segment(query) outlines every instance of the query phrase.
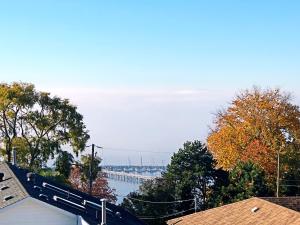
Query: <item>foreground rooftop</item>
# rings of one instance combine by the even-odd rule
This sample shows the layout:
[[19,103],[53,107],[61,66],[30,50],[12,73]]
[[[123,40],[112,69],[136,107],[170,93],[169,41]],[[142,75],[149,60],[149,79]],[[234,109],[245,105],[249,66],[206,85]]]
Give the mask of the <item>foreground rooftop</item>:
[[[57,183],[36,174],[31,173],[27,170],[18,167],[4,162],[0,162],[0,216],[8,215],[6,211],[19,204],[23,201],[30,198],[42,203],[73,215],[74,215],[83,220],[75,224],[97,225],[101,223],[102,219],[101,211],[102,209],[100,199],[96,198],[84,193],[63,185]],[[122,208],[110,203],[106,203],[107,221],[107,225],[143,225],[144,223]],[[41,221],[36,221],[36,224],[41,224]],[[1,212],[6,213],[1,215]]]
[[177,218],[167,221],[167,225],[257,225],[300,225],[300,213],[298,212],[284,207],[259,198],[254,197],[249,199],[234,203],[211,209],[200,212]]

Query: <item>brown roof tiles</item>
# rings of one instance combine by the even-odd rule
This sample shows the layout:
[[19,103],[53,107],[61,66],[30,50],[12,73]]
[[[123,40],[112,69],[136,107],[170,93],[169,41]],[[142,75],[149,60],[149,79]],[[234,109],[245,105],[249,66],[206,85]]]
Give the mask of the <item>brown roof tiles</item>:
[[[0,182],[0,209],[12,204],[13,204],[29,196],[25,189],[23,187],[16,178],[13,172],[12,172],[7,164],[3,162],[0,162],[0,172],[4,174],[4,180]],[[8,198],[8,200],[7,201],[4,199]]]
[[[167,221],[167,225],[259,225],[300,225],[300,213],[295,211],[272,203],[259,198],[254,197],[249,199],[219,207],[196,213],[181,217],[177,218]],[[252,210],[257,206],[258,210]]]

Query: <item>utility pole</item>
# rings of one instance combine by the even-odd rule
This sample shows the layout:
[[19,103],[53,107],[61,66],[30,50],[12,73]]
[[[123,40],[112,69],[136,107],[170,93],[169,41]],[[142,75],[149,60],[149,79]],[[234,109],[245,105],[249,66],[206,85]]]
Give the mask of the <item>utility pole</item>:
[[[90,196],[92,193],[92,189],[93,181],[92,177],[93,173],[93,167],[95,155],[95,147],[99,148],[103,148],[98,146],[97,146],[94,144],[90,145],[92,146],[92,150],[91,159],[89,167],[89,192]],[[91,147],[89,146],[88,146],[86,147]]]
[[92,151],[90,164],[89,169],[89,193],[91,196],[92,192],[92,184],[93,182],[92,177],[94,158],[94,149],[95,145],[93,143],[92,145]]
[[276,196],[278,199],[279,195],[279,191],[280,179],[280,154],[279,156],[280,151],[278,149],[277,154],[277,174],[276,189]]
[[197,211],[197,197],[195,197],[194,200],[194,210],[196,214]]

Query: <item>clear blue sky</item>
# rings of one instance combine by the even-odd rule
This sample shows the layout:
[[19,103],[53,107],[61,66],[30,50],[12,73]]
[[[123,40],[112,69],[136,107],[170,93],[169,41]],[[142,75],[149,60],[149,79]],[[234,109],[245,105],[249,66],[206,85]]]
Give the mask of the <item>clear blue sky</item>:
[[[241,89],[257,85],[264,87],[281,87],[285,90],[294,92],[298,99],[300,79],[300,1],[278,1],[274,0],[254,1],[210,0],[186,1],[167,0],[105,1],[23,0],[21,1],[0,1],[0,81],[8,82],[20,80],[35,83],[39,89],[44,89],[68,97],[79,106],[85,116],[93,137],[108,145],[134,148],[167,150],[174,151],[181,145],[184,140],[197,138],[204,139],[207,133],[207,127],[211,122],[211,113],[232,97],[233,93]],[[190,125],[196,123],[197,127]]]
[[0,25],[1,29],[0,42],[0,69],[2,81],[16,79],[40,82],[55,83],[59,80],[76,85],[136,85],[213,86],[238,84],[244,86],[262,83],[289,85],[299,81],[300,37],[300,1],[220,1],[177,1],[173,0],[105,1],[63,1],[37,1],[28,0],[26,1],[2,1],[0,7]]

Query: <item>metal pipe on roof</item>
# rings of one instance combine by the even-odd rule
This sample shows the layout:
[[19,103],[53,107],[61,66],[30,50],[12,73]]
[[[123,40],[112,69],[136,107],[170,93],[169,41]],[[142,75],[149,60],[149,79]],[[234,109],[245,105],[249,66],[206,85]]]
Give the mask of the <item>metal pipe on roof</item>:
[[13,157],[13,159],[12,164],[16,166],[17,166],[17,158],[16,149],[14,146],[12,151]]
[[102,220],[101,225],[106,225],[107,224],[106,221],[106,199],[101,199],[102,205]]

